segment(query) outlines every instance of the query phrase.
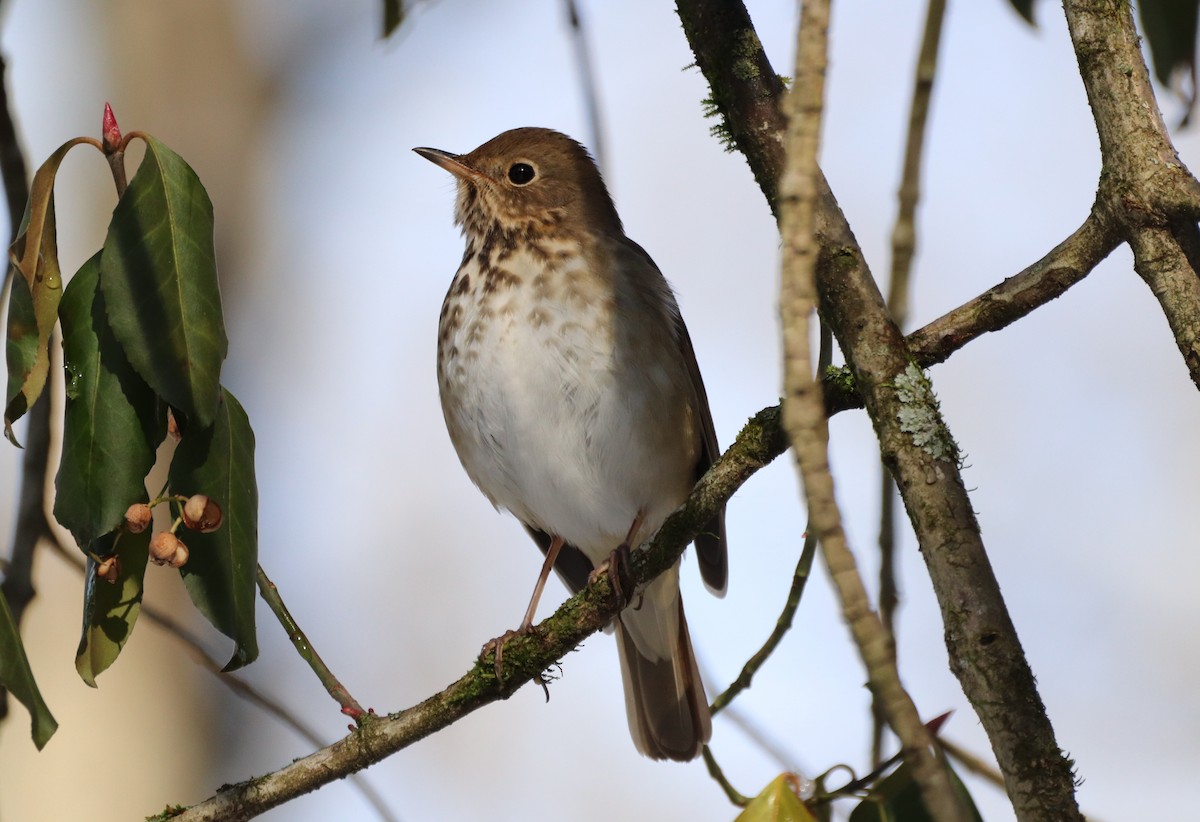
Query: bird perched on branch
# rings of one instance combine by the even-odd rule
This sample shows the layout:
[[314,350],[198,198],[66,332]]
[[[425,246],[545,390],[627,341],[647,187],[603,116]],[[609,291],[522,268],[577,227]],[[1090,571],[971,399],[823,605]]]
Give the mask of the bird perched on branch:
[[[437,366],[441,402],[450,437],[469,476],[494,505],[515,514],[547,556],[520,629],[528,630],[552,566],[574,592],[582,588],[596,568],[613,567],[623,551],[640,546],[682,502],[719,453],[707,399],[689,336],[669,285],[647,253],[627,236],[596,165],[583,146],[561,133],[541,128],[507,130],[464,156],[426,147],[414,151],[456,176],[456,220],[466,237],[466,250],[446,296],[440,315]],[[615,622],[630,730],[637,750],[653,759],[694,759],[711,734],[710,712],[695,661],[681,599],[677,565],[635,592]],[[728,579],[723,513],[695,541],[702,576],[708,588],[722,595]]]

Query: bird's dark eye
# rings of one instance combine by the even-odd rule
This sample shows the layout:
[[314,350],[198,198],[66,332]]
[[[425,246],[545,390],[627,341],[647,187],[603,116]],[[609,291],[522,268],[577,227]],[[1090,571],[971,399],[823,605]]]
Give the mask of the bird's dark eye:
[[531,165],[521,162],[513,164],[508,171],[508,179],[515,185],[522,186],[531,182],[536,177],[536,171]]

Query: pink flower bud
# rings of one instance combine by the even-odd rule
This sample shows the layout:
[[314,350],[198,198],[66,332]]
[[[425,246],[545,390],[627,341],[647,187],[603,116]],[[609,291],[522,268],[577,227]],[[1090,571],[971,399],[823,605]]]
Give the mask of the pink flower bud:
[[122,135],[110,105],[106,101],[102,122],[102,145],[106,154],[111,154],[119,148],[122,139]]

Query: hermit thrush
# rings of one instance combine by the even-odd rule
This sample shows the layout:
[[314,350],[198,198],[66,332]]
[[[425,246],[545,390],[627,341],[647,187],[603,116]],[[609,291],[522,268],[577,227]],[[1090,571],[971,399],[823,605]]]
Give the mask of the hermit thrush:
[[[440,311],[437,366],[441,402],[450,437],[469,476],[495,506],[514,513],[547,556],[520,630],[529,629],[545,579],[553,566],[571,590],[579,590],[620,545],[636,547],[653,535],[719,453],[707,400],[690,340],[669,285],[646,252],[627,237],[594,161],[580,144],[558,132],[535,127],[507,131],[464,156],[424,147],[414,150],[457,177],[456,219],[466,238],[466,251]],[[636,749],[654,759],[692,760],[711,735],[711,719],[682,608],[677,566],[634,594],[615,622],[629,722]],[[702,575],[709,589],[723,594],[727,577],[723,514],[695,541]]]

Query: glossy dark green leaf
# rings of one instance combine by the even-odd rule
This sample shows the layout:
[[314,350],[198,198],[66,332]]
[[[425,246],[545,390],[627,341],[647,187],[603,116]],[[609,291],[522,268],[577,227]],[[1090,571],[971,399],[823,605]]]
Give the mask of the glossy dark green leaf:
[[772,780],[743,810],[736,818],[736,822],[816,822],[816,818],[800,799],[792,786],[795,779],[791,774],[784,773]]
[[[875,785],[868,796],[850,813],[849,822],[932,822],[933,817],[928,813],[920,794],[920,790],[907,763],[903,763],[893,772]],[[982,822],[982,818],[965,787],[953,769],[948,767],[952,784],[966,807],[969,821]]]
[[212,424],[218,401],[220,369],[227,350],[215,260],[212,203],[195,173],[185,161],[155,138],[146,136],[146,155],[113,213],[101,258],[101,283],[111,327],[132,366],[160,397],[187,417],[188,423],[204,429]]
[[181,529],[178,534],[189,549],[190,559],[180,570],[193,603],[217,629],[236,642],[235,654],[224,670],[233,670],[255,660],[258,652],[255,630],[257,547],[257,492],[254,464],[254,435],[244,410],[228,390],[223,390],[212,427],[186,430],[171,463],[169,481],[172,494],[188,496],[202,492],[221,506],[224,516],[220,528],[208,534]]
[[102,536],[88,547],[94,553],[105,558],[115,551],[120,563],[119,578],[114,584],[97,578],[95,560],[87,559],[83,614],[83,629],[75,663],[78,674],[90,687],[96,687],[95,678],[114,662],[130,637],[140,611],[150,535],[148,529],[140,534],[117,532]]
[[36,684],[16,625],[4,595],[0,591],[0,685],[9,690],[29,711],[31,718],[31,732],[33,740],[38,749],[42,749],[57,729],[57,723],[44,701]]
[[389,37],[397,30],[404,20],[405,12],[403,0],[383,0],[383,18],[382,35],[384,39]]
[[55,517],[83,547],[119,526],[129,505],[147,500],[144,481],[155,461],[155,449],[165,436],[165,415],[155,394],[130,366],[108,325],[104,298],[98,287],[99,253],[85,263],[67,286],[60,307],[66,380],[66,394],[62,452],[56,482]]
[[1200,9],[1200,0],[1140,0],[1137,4],[1141,25],[1148,42],[1155,75],[1164,86],[1171,87],[1172,76],[1179,70],[1193,71],[1195,62],[1198,13]]
[[1011,6],[1031,25],[1036,25],[1034,14],[1034,0],[1010,0]]

